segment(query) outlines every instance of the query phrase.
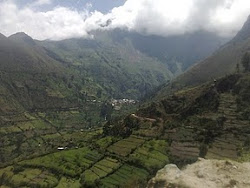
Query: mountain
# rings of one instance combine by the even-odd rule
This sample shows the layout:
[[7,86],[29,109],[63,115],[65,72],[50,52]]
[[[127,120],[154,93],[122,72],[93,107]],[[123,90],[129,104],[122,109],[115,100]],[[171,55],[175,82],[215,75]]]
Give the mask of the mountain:
[[[154,43],[155,37],[144,44],[153,44],[147,48],[132,40],[131,35],[116,39],[114,34],[97,32],[94,39],[70,39],[62,41],[37,41],[23,33],[18,33],[8,38],[0,35],[0,186],[21,187],[145,187],[148,179],[154,175],[158,170],[170,162],[184,164],[196,160],[198,156],[213,155],[220,156],[220,150],[210,150],[211,143],[216,148],[225,143],[222,148],[228,152],[222,157],[234,157],[238,154],[243,143],[247,145],[247,119],[249,115],[248,88],[245,83],[249,83],[246,77],[237,76],[218,81],[217,92],[210,84],[189,90],[185,90],[167,98],[163,98],[158,102],[151,103],[147,106],[142,105],[137,112],[131,113],[135,105],[124,104],[130,115],[121,118],[111,119],[102,127],[108,115],[102,112],[111,110],[120,115],[124,114],[123,110],[112,109],[112,105],[108,99],[112,97],[140,98],[144,94],[162,83],[166,82],[183,69],[186,61],[165,61],[165,50],[158,54],[155,48],[162,49]],[[226,112],[229,119],[223,118],[221,108],[226,108],[228,103],[234,107]],[[240,143],[235,143],[238,139],[228,134],[231,130],[240,134]],[[235,115],[235,103],[239,103],[240,111]],[[236,99],[232,96],[231,89],[240,97]],[[241,126],[237,127],[233,123],[239,123],[238,114],[241,119]],[[227,79],[233,86],[229,88]]]
[[[155,59],[149,57],[134,48],[128,40],[123,43],[114,43],[111,41],[106,41],[87,39],[69,39],[67,40],[55,42],[51,41],[47,41],[39,42],[39,44],[44,46],[50,53],[52,57],[56,57],[70,64],[74,70],[78,70],[85,78],[85,80],[93,80],[94,83],[98,84],[98,88],[111,97],[118,98],[131,98],[138,99],[154,88],[162,84],[171,79],[173,75],[164,64]],[[89,88],[84,88],[85,92],[89,92]]]
[[[151,91],[158,86],[163,84],[172,79],[177,75],[181,73],[195,62],[208,56],[228,39],[219,37],[213,34],[201,31],[193,34],[186,34],[182,36],[167,37],[149,36],[145,36],[134,32],[130,32],[118,29],[110,31],[96,31],[89,33],[94,37],[91,39],[71,39],[60,41],[43,41],[37,43],[45,47],[49,52],[50,56],[58,60],[67,62],[73,67],[80,71],[80,74],[93,81],[98,84],[98,88],[108,95],[117,98],[134,98],[139,99]],[[89,92],[87,87],[84,92]]]
[[193,85],[201,83],[229,74],[234,73],[236,69],[237,64],[240,64],[241,59],[244,53],[249,51],[250,47],[250,16],[242,28],[234,38],[218,50],[211,56],[200,62],[196,64],[183,74],[181,75],[173,82],[172,87],[175,88],[179,88],[184,86]]
[[[127,98],[138,99],[158,86],[173,78],[176,73],[171,64],[181,69],[183,63],[170,62],[164,59],[166,55],[164,49],[169,50],[172,44],[163,44],[166,43],[174,43],[170,39],[158,38],[154,36],[143,36],[138,34],[126,32],[119,30],[105,32],[97,31],[93,33],[95,39],[70,39],[62,41],[36,41],[24,33],[17,33],[7,38],[0,34],[0,65],[1,77],[0,84],[2,93],[0,110],[3,116],[28,112],[42,111],[49,114],[51,110],[57,111],[68,110],[72,108],[79,108],[85,113],[84,117],[84,121],[92,122],[93,118],[96,122],[99,122],[100,104],[87,104],[90,100],[103,102],[110,98]],[[145,40],[145,45],[138,45]],[[171,51],[169,58],[174,57]],[[154,49],[162,49],[159,53]],[[2,123],[6,122],[4,117]],[[90,116],[88,112],[92,112]],[[157,46],[158,41],[160,45]]]
[[[58,62],[46,55],[42,47],[37,46],[31,38],[29,38],[29,42],[32,42],[32,46],[23,41],[18,40],[24,36],[24,34],[18,34],[14,37],[6,38],[0,42],[0,64],[1,78],[0,82],[2,90],[1,101],[1,111],[3,112],[10,113],[24,107],[28,109],[32,109],[36,107],[43,107],[47,105],[44,102],[46,97],[45,90],[53,87],[45,81],[47,77],[52,77],[52,75],[62,76],[65,70],[63,66]],[[15,39],[20,38],[17,40]]]

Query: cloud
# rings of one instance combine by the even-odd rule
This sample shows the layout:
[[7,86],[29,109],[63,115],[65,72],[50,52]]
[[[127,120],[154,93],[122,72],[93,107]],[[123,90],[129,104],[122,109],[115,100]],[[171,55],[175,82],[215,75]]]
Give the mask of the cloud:
[[52,0],[37,0],[29,5],[32,7],[40,6],[44,5],[48,5],[52,3]]
[[[164,36],[177,35],[203,30],[214,32],[222,36],[233,36],[242,26],[250,12],[250,1],[244,0],[166,0],[127,0],[122,6],[113,8],[109,13],[105,14],[97,11],[89,12],[91,4],[87,4],[84,10],[80,12],[72,8],[57,6],[46,12],[40,11],[32,6],[27,6],[24,8],[19,8],[12,0],[6,0],[0,3],[0,32],[7,35],[22,31],[39,40],[49,39],[58,40],[74,37],[89,37],[89,32],[98,29],[107,29],[121,28],[139,32],[145,34],[152,34]],[[39,0],[34,2],[37,6],[51,3],[51,0]]]
[[13,2],[5,2],[0,4],[0,32],[6,35],[10,35],[14,33],[22,31],[33,37],[33,38],[41,40],[48,39],[58,40],[73,37],[78,37],[87,36],[87,30],[85,27],[85,20],[89,14],[86,12],[79,12],[63,7],[57,7],[50,11],[44,12],[35,11],[28,7],[23,9],[19,9]]

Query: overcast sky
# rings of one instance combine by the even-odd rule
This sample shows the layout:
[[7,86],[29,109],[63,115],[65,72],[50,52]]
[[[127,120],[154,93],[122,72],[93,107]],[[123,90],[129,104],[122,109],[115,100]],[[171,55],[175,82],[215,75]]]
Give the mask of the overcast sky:
[[222,36],[233,36],[240,29],[250,13],[250,0],[126,0],[34,0],[0,0],[0,32],[7,36],[19,32],[24,32],[36,39],[43,40],[45,39],[58,40],[75,37],[90,37],[88,33],[93,30],[100,29],[106,29],[121,28],[139,32],[145,34],[151,34],[164,36],[179,35],[189,32],[193,32],[203,30],[214,32]]

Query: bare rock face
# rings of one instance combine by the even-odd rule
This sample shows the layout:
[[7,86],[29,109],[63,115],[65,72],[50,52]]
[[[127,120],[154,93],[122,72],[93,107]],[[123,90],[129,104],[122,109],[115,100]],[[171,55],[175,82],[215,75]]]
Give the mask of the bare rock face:
[[224,160],[211,160],[199,159],[196,163],[186,166],[186,169],[180,170],[176,165],[170,164],[171,165],[166,165],[163,169],[159,170],[154,178],[150,180],[148,184],[148,188],[246,188],[250,187],[250,163],[240,163],[232,161]]

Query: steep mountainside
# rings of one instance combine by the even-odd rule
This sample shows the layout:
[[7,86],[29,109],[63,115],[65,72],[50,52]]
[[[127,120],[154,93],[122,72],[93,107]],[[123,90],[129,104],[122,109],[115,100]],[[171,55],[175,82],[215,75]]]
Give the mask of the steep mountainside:
[[[21,33],[9,38],[2,38],[0,45],[0,60],[1,82],[0,80],[2,96],[1,97],[1,111],[10,112],[13,110],[15,111],[19,109],[17,106],[23,107],[30,110],[36,108],[47,108],[55,106],[57,104],[52,104],[53,97],[49,95],[49,90],[52,92],[57,90],[52,83],[55,82],[64,76],[65,70],[64,66],[60,63],[49,57],[42,48],[35,44],[33,40],[23,33]],[[54,100],[59,100],[55,95]]]
[[244,53],[249,51],[250,45],[250,17],[248,19],[239,33],[229,42],[222,47],[211,56],[199,63],[195,65],[186,72],[178,77],[173,83],[172,87],[177,88],[189,85],[193,85],[213,80],[215,78],[220,77],[225,75],[236,71],[236,67],[237,63],[241,64],[240,63],[242,57]]
[[[92,88],[98,88],[96,83],[92,81],[85,81],[84,76],[79,74],[79,71],[72,68],[70,64],[58,61],[49,56],[47,50],[40,46],[31,38],[23,33],[19,33],[8,38],[0,36],[0,116],[0,133],[3,139],[19,136],[19,138],[25,138],[25,134],[21,133],[25,130],[30,130],[30,135],[34,136],[44,131],[44,133],[51,132],[56,132],[60,129],[70,129],[73,127],[77,129],[85,128],[93,124],[97,127],[98,123],[105,120],[100,115],[102,94],[99,95],[99,101],[97,104],[97,89],[92,92]],[[15,153],[15,147],[10,150],[15,158],[20,154]],[[87,93],[82,89],[86,84],[90,91]],[[3,151],[0,151],[3,158],[9,155]],[[16,143],[13,138],[12,142]],[[95,99],[95,102],[91,101]]]

